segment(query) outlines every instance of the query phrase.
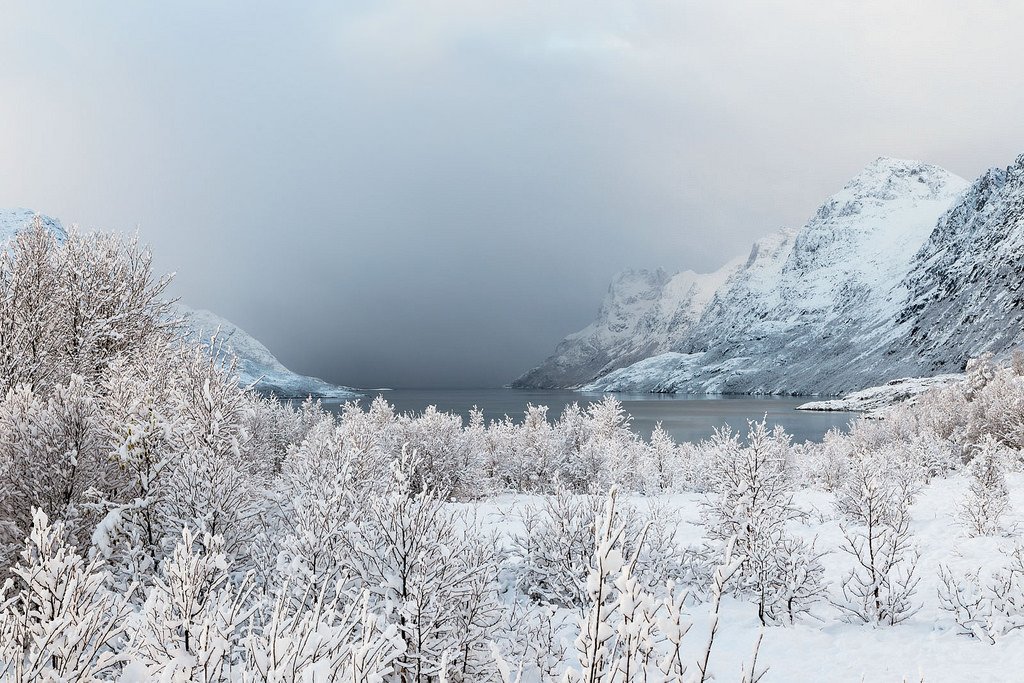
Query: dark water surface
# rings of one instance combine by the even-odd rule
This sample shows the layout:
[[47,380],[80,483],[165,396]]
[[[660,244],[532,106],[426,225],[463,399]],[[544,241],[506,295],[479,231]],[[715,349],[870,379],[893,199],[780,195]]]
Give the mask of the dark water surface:
[[[725,425],[745,431],[748,420],[759,420],[766,416],[769,424],[782,424],[798,443],[808,440],[819,441],[828,430],[835,427],[845,430],[855,413],[796,411],[795,407],[815,398],[641,394],[615,394],[632,418],[632,428],[647,439],[658,422],[679,442],[700,440],[711,436],[715,428]],[[482,409],[488,422],[508,415],[520,422],[528,404],[548,406],[549,419],[556,419],[566,405],[577,402],[582,406],[601,399],[604,394],[561,391],[498,389],[398,389],[370,393],[360,402],[365,408],[378,393],[395,406],[398,412],[421,412],[430,404],[442,411],[459,413],[467,422],[470,409],[476,406]],[[336,412],[340,407],[340,402],[324,402],[324,407]]]

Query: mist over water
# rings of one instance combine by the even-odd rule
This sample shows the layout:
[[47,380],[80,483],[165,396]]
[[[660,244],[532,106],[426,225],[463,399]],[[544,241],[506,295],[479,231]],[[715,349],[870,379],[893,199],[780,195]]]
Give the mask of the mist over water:
[[[807,397],[771,397],[646,394],[615,394],[628,414],[632,416],[631,429],[647,440],[658,423],[678,442],[697,441],[711,437],[716,429],[727,425],[745,434],[748,420],[758,421],[765,417],[769,425],[781,424],[793,438],[794,442],[820,441],[829,430],[835,428],[846,431],[855,413],[798,411],[796,407],[808,401]],[[567,405],[578,402],[582,407],[602,399],[604,394],[563,391],[496,389],[397,389],[368,395],[360,401],[365,409],[377,395],[383,396],[399,412],[421,412],[431,405],[443,412],[456,412],[468,424],[469,412],[474,406],[483,410],[486,421],[501,420],[507,415],[520,422],[528,404],[547,406],[549,420],[557,419]],[[338,413],[344,402],[324,402],[325,408]]]

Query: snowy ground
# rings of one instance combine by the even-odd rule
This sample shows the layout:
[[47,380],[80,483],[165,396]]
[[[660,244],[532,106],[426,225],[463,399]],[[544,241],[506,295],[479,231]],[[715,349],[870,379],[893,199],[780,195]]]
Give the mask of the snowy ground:
[[[876,628],[844,621],[838,609],[828,604],[820,604],[811,612],[817,620],[807,619],[795,626],[766,626],[758,660],[769,667],[764,683],[872,682],[979,683],[1019,680],[1024,667],[1024,632],[1013,633],[990,645],[960,633],[949,615],[938,607],[939,564],[957,571],[1004,564],[1003,552],[1012,550],[1015,538],[968,538],[954,517],[955,504],[964,494],[969,480],[959,473],[948,479],[936,479],[922,490],[912,508],[914,540],[921,554],[918,571],[921,578],[916,597],[922,609],[903,625]],[[738,680],[741,664],[749,659],[760,628],[754,604],[726,596],[712,668],[720,682]],[[839,548],[843,542],[831,493],[806,489],[796,495],[795,502],[808,513],[807,521],[793,525],[793,531],[810,539],[817,537],[819,548]],[[522,530],[518,515],[524,506],[540,503],[537,497],[511,494],[474,505],[485,525],[505,539]],[[680,540],[698,545],[703,539],[699,521],[701,494],[676,494],[628,500],[638,507],[665,503],[678,510]],[[831,596],[838,596],[839,584],[852,562],[844,553],[835,550],[824,558]],[[1007,474],[1014,513],[1007,520],[1008,529],[1024,521],[1024,473]],[[700,647],[707,635],[706,605],[698,604],[693,609],[694,626],[687,638],[694,648]]]

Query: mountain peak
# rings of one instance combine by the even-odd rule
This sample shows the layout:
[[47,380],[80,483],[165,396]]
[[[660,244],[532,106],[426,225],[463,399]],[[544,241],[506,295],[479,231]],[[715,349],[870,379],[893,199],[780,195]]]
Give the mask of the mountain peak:
[[875,160],[868,165],[868,167],[893,168],[893,169],[926,166],[931,166],[918,160],[913,160],[883,156],[878,156]]
[[967,185],[967,181],[941,167],[915,160],[900,159],[882,156],[875,159],[851,179],[837,195],[845,195],[843,199],[872,199],[885,201],[908,195],[924,198],[932,198],[948,193],[951,187],[958,191]]

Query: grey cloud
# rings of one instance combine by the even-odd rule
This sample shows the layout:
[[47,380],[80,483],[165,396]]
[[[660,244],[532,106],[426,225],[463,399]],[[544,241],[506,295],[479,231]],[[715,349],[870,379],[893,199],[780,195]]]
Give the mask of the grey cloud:
[[8,3],[0,27],[0,204],[29,206],[83,226],[135,230],[154,248],[161,268],[178,272],[173,291],[192,306],[210,308],[252,332],[295,370],[354,385],[495,386],[512,378],[547,354],[561,336],[588,323],[612,273],[626,266],[711,269],[748,248],[752,240],[783,225],[800,225],[824,197],[877,155],[925,159],[969,177],[1024,150],[1017,72],[1024,50],[1014,31],[1024,20],[1024,7],[1002,3],[767,3],[409,0],[392,2],[302,3]]

